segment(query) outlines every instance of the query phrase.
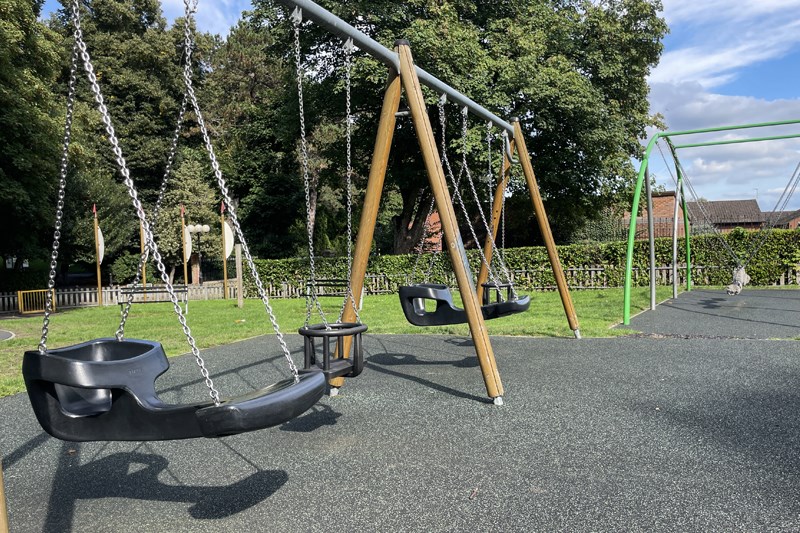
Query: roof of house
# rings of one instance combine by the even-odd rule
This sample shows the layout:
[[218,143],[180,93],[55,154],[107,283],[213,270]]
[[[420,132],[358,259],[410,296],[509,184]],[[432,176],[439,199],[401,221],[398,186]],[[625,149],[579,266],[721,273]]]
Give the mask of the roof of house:
[[726,224],[760,224],[764,222],[766,213],[762,212],[758,204],[757,200],[753,199],[747,200],[732,200],[712,201],[690,202],[686,203],[689,215],[696,223],[703,222],[707,220],[715,225]]
[[800,210],[793,210],[789,211],[778,211],[764,212],[765,217],[768,222],[778,227],[788,225],[791,221],[800,217]]

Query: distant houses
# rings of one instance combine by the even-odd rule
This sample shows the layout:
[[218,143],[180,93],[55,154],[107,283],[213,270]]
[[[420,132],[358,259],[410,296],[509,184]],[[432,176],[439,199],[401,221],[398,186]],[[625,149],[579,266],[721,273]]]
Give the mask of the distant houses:
[[[707,226],[712,225],[722,232],[727,233],[738,227],[750,230],[760,229],[765,223],[772,224],[774,228],[797,229],[800,224],[800,210],[775,212],[761,210],[756,199],[747,199],[743,200],[732,200],[685,202],[692,227],[713,230]],[[675,194],[673,191],[652,194],[653,205],[654,233],[656,237],[672,236]],[[647,212],[645,208],[641,217],[637,217],[637,238],[647,238]],[[678,206],[678,237],[684,236],[683,209]],[[625,223],[630,224],[630,212],[625,214]]]

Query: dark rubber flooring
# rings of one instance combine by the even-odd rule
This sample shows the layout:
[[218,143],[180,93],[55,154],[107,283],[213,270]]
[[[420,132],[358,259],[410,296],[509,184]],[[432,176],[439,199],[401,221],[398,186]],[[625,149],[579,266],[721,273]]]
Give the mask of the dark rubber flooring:
[[[422,335],[364,337],[369,358],[363,375],[348,382],[339,397],[325,397],[312,411],[280,427],[221,439],[146,443],[64,443],[43,435],[23,394],[0,400],[0,451],[3,455],[12,532],[154,532],[347,532],[442,531],[509,532],[656,531],[675,532],[800,531],[800,361],[796,343],[788,341],[666,338],[564,339],[492,338],[506,392],[504,407],[489,404],[469,339]],[[274,338],[263,337],[203,352],[222,394],[236,394],[287,375]],[[172,369],[158,382],[164,398],[174,402],[201,399],[206,394],[193,359],[186,356],[174,359]],[[287,337],[294,350],[301,346],[299,336]]]
[[715,338],[784,339],[800,338],[800,290],[750,290],[746,286],[740,295],[730,296],[723,290],[696,289],[680,294],[677,299],[670,299],[658,305],[654,311],[648,310],[632,318],[629,328],[647,333],[674,336],[686,336]]

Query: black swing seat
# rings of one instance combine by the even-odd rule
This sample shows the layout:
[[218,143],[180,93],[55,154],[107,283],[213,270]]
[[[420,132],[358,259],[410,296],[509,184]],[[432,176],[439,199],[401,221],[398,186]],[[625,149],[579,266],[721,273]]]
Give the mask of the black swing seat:
[[[368,330],[367,325],[356,323],[330,323],[309,325],[297,330],[304,338],[304,370],[318,373],[325,376],[326,380],[336,377],[355,377],[362,373],[364,365],[362,334]],[[351,351],[348,357],[343,357],[345,348],[344,341],[345,337],[352,337]],[[322,354],[317,353],[316,338],[321,340]],[[330,349],[333,342],[336,349]],[[332,356],[338,354],[338,358]]]
[[[413,325],[425,327],[432,326],[452,325],[467,323],[466,311],[455,306],[450,289],[444,284],[424,283],[415,285],[399,287],[399,294],[402,308],[407,320]],[[481,306],[481,311],[485,320],[490,320],[526,311],[530,305],[530,296],[524,296],[517,299],[491,303]],[[425,308],[425,300],[432,300],[436,302],[436,309],[428,312]]]
[[325,380],[319,375],[301,374],[298,384],[291,378],[244,395],[223,400],[218,406],[211,400],[188,404],[168,404],[161,401],[155,390],[155,380],[170,367],[160,343],[146,340],[103,338],[64,348],[48,350],[43,355],[37,351],[26,351],[23,360],[23,375],[34,412],[42,428],[53,437],[69,441],[134,441],[167,440],[201,437],[220,437],[275,426],[299,415],[316,403],[325,392]]

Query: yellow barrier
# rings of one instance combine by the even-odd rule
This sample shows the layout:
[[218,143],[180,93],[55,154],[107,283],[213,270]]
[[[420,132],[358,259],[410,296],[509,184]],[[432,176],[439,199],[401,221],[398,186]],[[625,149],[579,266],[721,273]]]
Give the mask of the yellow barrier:
[[48,291],[52,291],[52,311],[55,312],[56,308],[55,289],[42,289],[44,290],[17,291],[19,314],[43,313],[45,310],[46,300]]

